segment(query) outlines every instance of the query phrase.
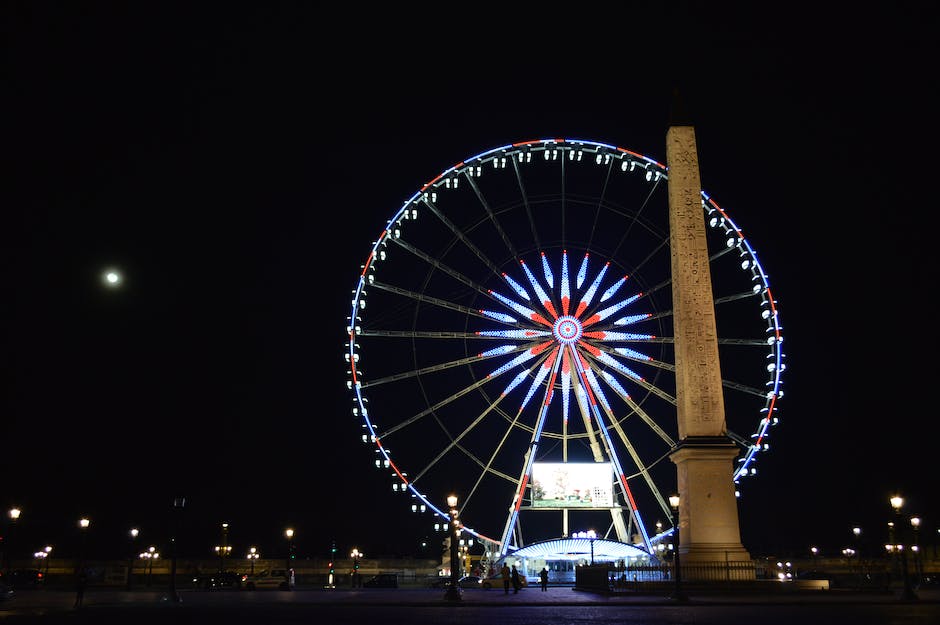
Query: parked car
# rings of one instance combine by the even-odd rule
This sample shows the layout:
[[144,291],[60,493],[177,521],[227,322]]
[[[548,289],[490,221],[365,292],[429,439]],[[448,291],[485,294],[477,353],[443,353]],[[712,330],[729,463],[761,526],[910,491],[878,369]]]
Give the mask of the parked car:
[[478,589],[482,587],[483,578],[479,576],[473,575],[467,575],[469,576],[464,576],[459,579],[457,584],[459,588],[466,589],[471,589],[476,588]]
[[429,582],[429,588],[438,589],[443,589],[449,587],[451,580],[450,576],[439,576]]
[[[503,589],[503,581],[501,575],[497,575],[491,577],[483,578],[480,583],[483,588],[488,590],[494,588]],[[526,588],[528,585],[528,581],[526,577],[520,574],[521,587]]]
[[398,583],[397,574],[393,573],[381,573],[371,577],[363,583],[363,587],[370,588],[398,588]]
[[221,589],[241,589],[247,577],[243,574],[231,571],[225,571],[221,573],[216,572],[204,574],[198,574],[193,577],[193,584],[195,588],[204,590]]
[[38,587],[42,585],[44,581],[44,576],[43,572],[37,569],[14,569],[9,574],[4,576],[3,581],[9,586],[13,588],[25,588]]
[[244,589],[249,590],[269,589],[290,590],[295,587],[295,574],[293,569],[265,569],[254,575],[247,575],[244,581]]

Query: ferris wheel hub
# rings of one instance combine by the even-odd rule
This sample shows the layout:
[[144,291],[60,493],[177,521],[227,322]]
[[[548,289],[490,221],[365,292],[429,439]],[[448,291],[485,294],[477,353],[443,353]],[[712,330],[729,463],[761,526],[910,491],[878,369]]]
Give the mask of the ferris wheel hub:
[[573,344],[578,342],[583,334],[583,327],[580,321],[576,317],[569,315],[565,315],[558,318],[553,325],[553,335],[558,342],[562,344]]

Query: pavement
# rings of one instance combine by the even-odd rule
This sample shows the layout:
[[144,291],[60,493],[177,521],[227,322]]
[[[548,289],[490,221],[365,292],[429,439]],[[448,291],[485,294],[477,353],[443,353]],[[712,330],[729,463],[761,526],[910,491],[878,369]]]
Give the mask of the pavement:
[[[484,590],[478,589],[463,590],[458,601],[447,600],[443,590],[423,588],[375,589],[296,589],[292,591],[265,590],[261,591],[229,590],[200,591],[188,589],[178,592],[180,602],[189,606],[236,605],[250,606],[268,602],[314,605],[360,604],[417,607],[456,604],[472,606],[531,606],[678,605],[763,605],[843,603],[856,604],[895,604],[913,601],[904,599],[900,589],[863,591],[837,589],[792,591],[783,586],[765,591],[735,592],[733,588],[706,592],[691,592],[681,601],[676,601],[672,593],[667,594],[629,591],[599,592],[581,590],[566,586],[550,588],[543,592],[537,587],[524,588],[518,593],[505,594],[501,589]],[[0,603],[0,621],[5,613],[15,612],[48,613],[74,610],[75,591],[42,589],[21,591],[13,600]],[[83,607],[90,607],[172,604],[171,596],[164,590],[101,590],[89,589],[83,597]],[[921,589],[916,592],[918,604],[940,604],[940,588]]]
[[20,592],[13,600],[0,603],[0,625],[204,625],[209,622],[230,625],[309,625],[314,622],[335,625],[361,625],[368,622],[383,625],[475,625],[496,620],[502,625],[579,625],[601,622],[611,625],[717,625],[756,622],[767,625],[866,625],[940,623],[940,592],[920,591],[916,601],[902,601],[900,592],[763,592],[691,593],[687,601],[678,602],[660,593],[618,592],[589,592],[568,587],[550,587],[546,593],[535,587],[504,595],[503,590],[464,589],[459,601],[447,601],[444,590],[423,588],[376,589],[314,589],[249,591],[235,590],[181,591],[177,602],[162,590],[121,591],[88,589],[82,607],[74,608],[75,591],[46,589]]

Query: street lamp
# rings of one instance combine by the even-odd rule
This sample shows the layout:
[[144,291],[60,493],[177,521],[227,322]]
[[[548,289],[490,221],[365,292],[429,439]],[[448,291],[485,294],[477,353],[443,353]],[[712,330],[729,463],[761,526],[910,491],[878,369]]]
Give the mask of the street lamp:
[[145,551],[139,554],[139,559],[146,560],[149,564],[146,586],[151,587],[152,578],[153,562],[155,559],[159,559],[160,555],[155,546],[150,546],[147,551]]
[[923,573],[919,542],[919,528],[922,520],[916,516],[910,519],[910,522],[913,529],[913,543],[911,549],[914,554],[914,563],[915,573],[919,586]]
[[79,564],[79,575],[84,575],[86,552],[86,542],[87,530],[90,525],[90,519],[84,517],[79,520],[79,527],[81,531],[80,557]]
[[224,566],[225,558],[231,551],[231,546],[228,545],[228,531],[229,525],[226,521],[221,524],[221,545],[214,548],[219,556],[219,574],[224,573]]
[[132,582],[133,568],[136,552],[136,540],[139,535],[139,528],[130,528],[129,533],[132,543],[131,556],[129,562],[126,586],[126,590],[129,591],[132,589]]
[[34,552],[33,556],[36,561],[36,569],[41,572],[43,568],[43,561],[48,557],[48,553],[42,550]]
[[673,512],[673,520],[675,545],[674,556],[674,573],[675,587],[674,600],[678,602],[684,602],[689,599],[683,592],[681,586],[680,538],[680,526],[681,522],[679,513],[680,499],[679,495],[670,495],[669,502]]
[[[908,573],[907,556],[903,544],[898,544],[897,548],[900,552],[902,564],[902,573],[904,586],[901,598],[904,600],[914,600],[919,599],[913,590]],[[901,509],[904,503],[904,499],[898,495],[890,497],[890,503],[895,512],[896,518],[900,518]],[[898,530],[901,531],[899,526]]]
[[360,567],[360,561],[364,554],[357,549],[359,548],[353,548],[350,554],[350,557],[353,561],[353,565],[352,586],[357,589],[361,584],[359,571]]
[[463,575],[470,575],[472,571],[472,559],[470,555],[470,550],[473,545],[473,540],[468,538],[465,542],[462,538],[459,542],[460,555],[460,559],[462,563],[462,567]]
[[46,545],[42,550],[46,555],[42,557],[45,561],[46,578],[48,579],[50,566],[51,552],[53,549],[52,545]]
[[254,576],[255,561],[261,556],[258,552],[256,547],[252,546],[246,556],[250,563],[250,575]]
[[458,501],[457,496],[452,494],[447,497],[447,503],[449,510],[450,524],[449,522],[450,538],[450,559],[451,579],[445,594],[445,600],[452,601],[461,601],[461,593],[458,584],[459,577],[458,576],[459,563],[458,554],[458,538],[459,534],[458,529],[459,522],[457,505]]
[[810,549],[812,556],[813,563],[813,567],[815,570],[817,563],[818,548],[816,546],[812,546]]
[[177,538],[180,531],[180,516],[185,506],[185,497],[176,497],[173,501],[172,506],[173,510],[172,519],[172,534],[170,540],[170,553],[171,557],[170,574],[170,582],[169,593],[170,599],[177,603],[183,601],[177,590],[177,563],[178,557]]
[[855,561],[858,571],[858,587],[861,588],[863,579],[862,553],[861,550],[860,537],[862,533],[862,529],[858,526],[853,526],[852,531],[854,542],[854,546],[852,550],[855,557]]
[[214,551],[219,557],[220,562],[219,567],[219,572],[220,574],[224,572],[224,559],[227,555],[231,553],[232,548],[230,545],[226,545],[218,545],[214,547]]
[[8,535],[3,552],[5,562],[3,564],[3,570],[8,572],[12,568],[11,564],[12,558],[10,553],[12,542],[11,538],[16,521],[20,518],[22,510],[16,507],[12,507],[8,512],[8,516],[10,520]]
[[287,574],[286,586],[287,590],[291,590],[291,580],[293,573],[294,547],[293,538],[295,533],[293,528],[287,528],[285,531],[285,536],[288,542],[288,547],[286,561],[286,576]]

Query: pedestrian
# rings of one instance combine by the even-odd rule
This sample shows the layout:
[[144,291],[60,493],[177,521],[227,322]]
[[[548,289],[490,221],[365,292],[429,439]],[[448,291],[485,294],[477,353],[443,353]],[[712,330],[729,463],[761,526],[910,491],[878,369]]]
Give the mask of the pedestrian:
[[504,590],[504,594],[508,594],[511,580],[511,572],[507,564],[504,562],[500,572],[502,577]]
[[514,591],[514,595],[518,593],[521,586],[521,582],[518,570],[515,564],[511,568],[511,580]]
[[543,567],[539,574],[540,583],[541,585],[541,589],[543,592],[547,591],[548,579],[548,572],[547,567]]
[[77,592],[74,607],[77,609],[82,607],[84,594],[87,583],[87,573],[83,564],[78,571],[77,580]]

